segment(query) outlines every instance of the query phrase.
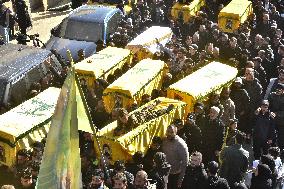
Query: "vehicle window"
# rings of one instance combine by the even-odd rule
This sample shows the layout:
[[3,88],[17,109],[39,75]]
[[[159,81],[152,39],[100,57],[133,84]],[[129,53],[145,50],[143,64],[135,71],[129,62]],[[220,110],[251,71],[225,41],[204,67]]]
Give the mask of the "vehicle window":
[[37,82],[43,77],[43,73],[41,69],[40,65],[38,65],[34,67],[28,72],[27,77],[28,75],[28,89],[29,87],[32,83]]
[[64,38],[66,38],[81,41],[87,41],[96,42],[100,39],[103,39],[103,24],[97,23],[84,22],[73,20],[69,20],[67,24],[67,25]]
[[118,12],[114,14],[110,19],[107,24],[107,30],[106,32],[108,37],[110,35],[108,34],[113,34],[116,30],[120,21],[121,21],[121,17],[120,12],[119,14]]
[[24,77],[14,83],[12,85],[10,92],[10,101],[12,105],[12,106],[16,106],[18,105],[25,100],[27,95],[26,82],[26,78]]
[[1,103],[3,99],[4,101],[4,97],[7,83],[6,80],[2,79],[0,79],[0,101]]
[[60,63],[56,57],[55,55],[51,55],[50,61],[52,68],[53,66],[55,70],[59,73],[61,72],[62,68],[61,64]]

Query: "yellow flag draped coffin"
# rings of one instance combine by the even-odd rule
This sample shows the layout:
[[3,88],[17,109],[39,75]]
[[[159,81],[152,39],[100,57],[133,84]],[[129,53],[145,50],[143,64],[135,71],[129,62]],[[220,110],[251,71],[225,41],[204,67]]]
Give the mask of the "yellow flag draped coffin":
[[251,14],[253,13],[252,2],[248,0],[232,0],[228,5],[221,10],[218,16],[218,25],[222,31],[230,33],[232,33],[238,29],[240,25],[244,23]]
[[160,48],[158,44],[157,46],[157,40],[161,45],[165,46],[165,45],[172,37],[172,33],[173,35],[171,28],[167,27],[156,26],[152,26],[132,40],[128,45],[127,43],[126,49],[128,49],[132,51],[137,57],[139,61],[145,58],[152,58],[155,52],[159,51]]
[[93,87],[94,85],[94,81],[97,79],[102,78],[107,79],[107,78],[110,74],[114,74],[117,69],[122,69],[125,64],[129,64],[129,66],[132,62],[132,55],[130,50],[126,49],[119,48],[113,47],[108,47],[106,48],[76,64],[75,63],[75,68],[76,72],[80,79],[85,79],[88,85],[88,87]]
[[217,62],[213,62],[200,69],[184,78],[173,84],[168,87],[167,93],[167,97],[183,101],[187,103],[186,113],[193,111],[193,106],[196,101],[202,101],[212,92],[220,90],[224,86],[231,83],[235,78],[238,72],[236,68]]
[[2,120],[0,124],[0,146],[3,150],[3,157],[0,157],[0,162],[12,167],[16,160],[16,152],[21,149],[31,149],[32,144],[36,141],[40,141],[45,137],[49,130],[50,122],[52,116],[54,112],[56,104],[60,91],[58,88],[50,87],[36,96],[28,100],[4,114],[0,115],[0,120]]
[[[145,154],[150,145],[152,140],[154,136],[158,136],[162,137],[165,136],[167,126],[171,124],[175,119],[183,119],[185,115],[185,111],[186,103],[177,100],[160,97],[154,100],[153,100],[130,113],[130,116],[136,112],[140,111],[146,107],[150,106],[158,101],[158,105],[154,105],[154,111],[159,111],[167,109],[169,106],[173,106],[170,110],[159,116],[155,118],[140,125],[129,132],[120,136],[114,136],[114,131],[118,126],[116,120],[103,128],[96,133],[99,142],[101,147],[103,147],[103,152],[105,149],[109,150],[113,150],[109,153],[111,154],[110,161],[121,160],[129,160],[134,153],[138,151],[142,151]],[[99,155],[99,150],[97,142],[95,140],[95,150]]]
[[104,90],[103,95],[103,99],[105,106],[106,111],[110,113],[114,108],[128,108],[135,103],[139,105],[141,104],[142,95],[146,94],[151,95],[153,89],[160,89],[163,81],[163,77],[168,71],[166,64],[162,61],[158,60],[144,59],[137,64],[114,82]]

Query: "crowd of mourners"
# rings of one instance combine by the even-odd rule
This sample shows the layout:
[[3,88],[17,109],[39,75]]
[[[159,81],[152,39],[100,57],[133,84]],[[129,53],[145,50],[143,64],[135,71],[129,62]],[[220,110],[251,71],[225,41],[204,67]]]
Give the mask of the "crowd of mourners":
[[[143,105],[159,96],[166,96],[165,92],[168,86],[212,61],[216,61],[228,64],[238,68],[238,76],[230,87],[224,87],[220,93],[211,93],[206,101],[194,104],[194,111],[187,116],[185,123],[181,120],[175,120],[167,129],[166,136],[162,138],[155,136],[145,155],[141,152],[136,152],[129,163],[119,160],[113,162],[111,158],[111,150],[108,145],[103,145],[100,160],[94,149],[94,137],[91,133],[80,132],[80,146],[83,188],[90,189],[105,188],[126,189],[144,189],[149,188],[166,189],[175,189],[179,188],[190,189],[239,189],[243,188],[260,189],[282,188],[284,151],[284,45],[283,37],[284,25],[284,1],[278,0],[252,0],[253,14],[233,33],[223,33],[218,26],[218,12],[231,1],[225,0],[207,0],[205,5],[198,12],[196,17],[192,17],[188,23],[184,23],[181,17],[175,21],[170,14],[170,9],[175,2],[170,0],[162,1],[138,0],[131,13],[125,16],[120,26],[112,36],[109,46],[123,47],[139,34],[152,25],[170,26],[174,34],[170,41],[164,46],[157,41],[159,51],[155,53],[153,58],[162,60],[166,62],[170,70],[166,77],[162,89],[154,91],[151,96],[147,95],[143,96]],[[15,165],[9,169],[4,165],[0,166],[0,179],[5,178],[2,184],[12,184],[17,188],[34,188],[39,170],[41,158],[44,148],[44,141],[34,143],[32,151],[24,150],[18,151]],[[126,67],[105,79],[98,79],[93,90],[88,89],[84,80],[81,80],[82,88],[86,96],[94,124],[100,129],[114,120],[118,120],[118,125],[128,125],[129,112],[138,107],[134,106],[127,110],[117,107],[110,115],[105,111],[102,96],[103,90],[111,83],[123,74],[130,67]],[[43,82],[34,87],[40,91],[41,86],[48,82]],[[117,5],[124,13],[123,6]],[[49,71],[50,79],[53,73]],[[0,155],[4,151],[0,148]]]

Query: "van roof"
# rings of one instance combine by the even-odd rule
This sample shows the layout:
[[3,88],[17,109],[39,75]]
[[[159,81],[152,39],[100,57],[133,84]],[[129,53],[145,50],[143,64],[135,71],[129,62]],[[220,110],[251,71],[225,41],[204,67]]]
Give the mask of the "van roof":
[[0,81],[6,80],[7,81],[11,80],[26,72],[28,70],[34,66],[39,64],[43,62],[51,53],[49,50],[32,47],[30,46],[14,44],[8,44],[0,46]]
[[104,22],[106,18],[111,16],[115,13],[119,11],[120,10],[115,8],[104,6],[85,5],[82,6],[76,9],[70,13],[69,18],[70,20],[74,20],[83,22],[87,22],[104,23]]

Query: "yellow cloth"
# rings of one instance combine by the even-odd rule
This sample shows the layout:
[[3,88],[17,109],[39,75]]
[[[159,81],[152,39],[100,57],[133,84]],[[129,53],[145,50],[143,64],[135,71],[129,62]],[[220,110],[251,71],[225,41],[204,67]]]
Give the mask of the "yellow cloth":
[[94,85],[94,81],[99,78],[103,78],[107,79],[108,75],[113,74],[116,69],[121,69],[125,63],[131,64],[132,58],[131,50],[113,47],[108,47],[95,54],[76,64],[75,63],[75,68],[76,72],[80,78],[85,78],[87,81],[89,87],[92,87]]
[[[26,101],[18,106],[0,116],[0,120],[3,120],[0,124],[0,146],[4,147],[6,159],[6,164],[10,166],[14,163],[16,155],[16,151],[23,148],[30,149],[32,144],[36,141],[40,141],[44,138],[48,131],[49,127],[49,121],[54,112],[57,101],[60,91],[58,88],[50,87],[35,97]],[[16,147],[12,147],[13,144]]]
[[145,58],[151,58],[153,54],[159,50],[159,48],[156,42],[156,38],[158,40],[160,44],[164,46],[171,38],[173,33],[172,32],[171,28],[168,27],[152,26],[132,40],[131,42],[127,44],[126,49],[130,49],[133,53],[137,54],[138,58],[139,61]]
[[167,97],[181,100],[187,103],[186,113],[192,112],[194,103],[198,100],[203,100],[210,93],[218,90],[228,83],[230,83],[236,76],[238,72],[236,68],[217,62],[213,62],[200,69],[184,78],[173,84],[169,86],[169,88],[167,91]]
[[205,0],[194,0],[189,4],[175,3],[171,10],[171,14],[174,19],[177,20],[179,17],[181,13],[183,16],[184,23],[186,23],[190,21],[191,16],[196,16],[197,12],[199,11],[201,7],[205,5]]
[[50,129],[47,138],[38,176],[36,189],[46,189],[71,188],[78,189],[82,188],[81,175],[81,164],[79,144],[78,122],[77,115],[77,103],[76,92],[75,71],[73,67],[72,67],[68,74],[62,87],[60,93],[51,123]]
[[218,25],[222,31],[231,33],[238,29],[239,26],[246,21],[249,15],[253,13],[252,4],[250,1],[246,0],[232,0],[228,5],[221,10],[218,16]]
[[103,93],[103,98],[105,106],[107,112],[111,112],[115,106],[116,98],[122,98],[122,107],[127,108],[135,102],[139,105],[141,101],[142,96],[145,94],[151,95],[153,89],[160,89],[162,84],[163,77],[167,71],[166,64],[162,61],[158,60],[144,59],[111,84],[111,85],[106,88]]
[[[117,121],[115,121],[106,126],[97,132],[98,140],[101,147],[106,144],[110,147],[113,161],[121,159],[125,160],[129,160],[134,153],[138,151],[142,151],[145,154],[150,145],[152,140],[154,136],[164,137],[166,130],[167,126],[171,124],[174,119],[183,119],[185,115],[185,109],[186,103],[172,99],[161,97],[157,98],[162,102],[156,106],[155,110],[163,109],[164,108],[169,106],[167,105],[173,104],[174,106],[173,110],[169,114],[165,114],[161,116],[147,122],[141,125],[129,132],[123,135],[118,137],[114,137],[113,134],[114,129],[117,127]],[[130,113],[130,115],[135,111],[139,111],[148,105],[153,103],[153,100],[134,111]],[[98,145],[95,139],[95,148],[97,153],[99,154]]]

